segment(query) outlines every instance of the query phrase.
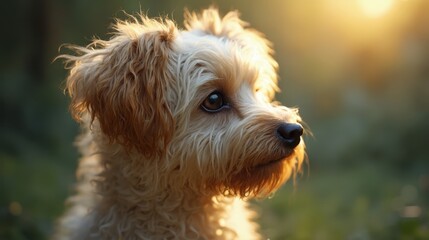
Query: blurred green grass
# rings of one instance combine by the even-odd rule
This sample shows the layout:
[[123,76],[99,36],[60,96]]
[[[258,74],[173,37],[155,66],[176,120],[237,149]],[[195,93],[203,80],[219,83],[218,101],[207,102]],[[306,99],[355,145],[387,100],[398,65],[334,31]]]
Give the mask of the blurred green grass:
[[22,162],[22,160],[14,158],[10,156],[1,155],[0,174],[1,189],[0,208],[0,239],[46,239],[52,230],[53,224],[55,220],[64,209],[64,201],[67,195],[71,194],[71,186],[70,184],[73,180],[72,165],[69,169],[59,164],[52,164],[56,161],[48,157],[35,154],[28,161]]
[[[427,224],[429,215],[427,211],[428,205],[428,196],[422,193],[420,182],[422,176],[397,172],[382,165],[365,162],[361,165],[346,169],[328,169],[318,172],[314,171],[308,176],[301,177],[296,187],[288,185],[275,194],[274,198],[256,203],[260,206],[262,230],[271,239],[385,239],[429,239],[429,229]],[[422,211],[418,215],[404,216],[404,210],[413,205]]]

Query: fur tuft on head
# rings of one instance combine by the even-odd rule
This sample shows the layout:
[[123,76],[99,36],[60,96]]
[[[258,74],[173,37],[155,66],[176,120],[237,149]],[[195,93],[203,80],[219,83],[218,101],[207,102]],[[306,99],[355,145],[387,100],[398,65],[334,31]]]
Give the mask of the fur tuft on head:
[[194,12],[185,11],[185,26],[188,31],[196,32],[200,32],[200,34],[207,34],[225,38],[236,43],[244,51],[248,52],[254,62],[262,69],[260,78],[258,82],[256,82],[255,87],[262,95],[266,96],[268,101],[274,100],[274,94],[280,90],[277,85],[278,79],[277,72],[278,64],[273,58],[274,51],[273,51],[271,42],[267,40],[263,34],[254,29],[250,28],[248,23],[240,19],[240,15],[238,11],[232,11],[221,17],[217,8],[211,7],[198,14]]

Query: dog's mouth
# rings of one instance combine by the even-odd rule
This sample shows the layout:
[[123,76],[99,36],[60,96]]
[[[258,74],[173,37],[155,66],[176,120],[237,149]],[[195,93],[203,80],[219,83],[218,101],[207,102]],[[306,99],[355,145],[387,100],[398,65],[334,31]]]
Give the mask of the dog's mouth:
[[280,163],[282,161],[286,159],[287,158],[281,158],[277,159],[266,162],[256,165],[254,168],[258,169],[259,168],[264,168],[270,166],[274,164]]
[[292,154],[293,153],[289,153],[279,158],[276,158],[272,160],[268,161],[266,161],[255,166],[254,169],[259,169],[264,168],[275,165],[284,161],[288,159]]

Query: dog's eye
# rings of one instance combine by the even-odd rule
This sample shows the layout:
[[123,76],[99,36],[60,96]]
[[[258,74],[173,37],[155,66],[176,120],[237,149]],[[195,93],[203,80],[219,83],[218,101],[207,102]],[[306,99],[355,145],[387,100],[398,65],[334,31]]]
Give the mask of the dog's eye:
[[228,105],[225,100],[223,94],[217,91],[214,91],[205,99],[201,106],[204,111],[214,113],[212,112],[217,112],[228,106]]

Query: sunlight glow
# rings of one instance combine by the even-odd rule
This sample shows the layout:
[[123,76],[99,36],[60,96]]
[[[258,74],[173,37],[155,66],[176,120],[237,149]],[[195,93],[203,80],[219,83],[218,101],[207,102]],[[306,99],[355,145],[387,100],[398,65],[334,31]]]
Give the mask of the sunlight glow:
[[364,13],[365,14],[370,17],[376,18],[381,16],[388,12],[391,8],[393,4],[393,0],[357,0],[359,5]]

